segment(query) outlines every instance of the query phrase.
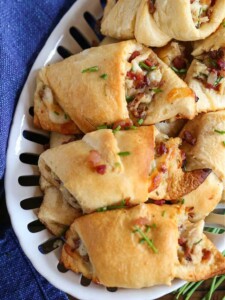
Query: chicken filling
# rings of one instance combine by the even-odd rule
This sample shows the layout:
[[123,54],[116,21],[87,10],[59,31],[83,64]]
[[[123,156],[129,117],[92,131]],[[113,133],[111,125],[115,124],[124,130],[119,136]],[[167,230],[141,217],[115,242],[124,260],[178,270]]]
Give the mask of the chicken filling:
[[203,233],[204,221],[200,221],[194,224],[189,222],[190,221],[185,221],[184,223],[180,224],[179,229],[180,237],[179,235],[178,245],[179,243],[178,252],[178,256],[179,260],[182,265],[187,265],[191,263],[193,264],[197,264],[201,263],[208,262],[212,259],[211,251],[208,249],[204,247],[204,240]]
[[128,109],[131,114],[134,118],[144,120],[147,115],[148,108],[155,95],[162,92],[162,86],[163,82],[162,77],[162,72],[160,68],[159,64],[156,58],[148,55],[149,54],[134,51],[128,61],[129,63],[129,68],[126,75],[125,85],[126,87],[126,100],[128,104]]
[[215,90],[223,94],[223,92],[225,88],[225,48],[219,48],[218,50],[214,50],[207,53],[205,53],[199,57],[198,70],[194,77],[195,78],[201,82],[206,88]]
[[215,4],[216,0],[190,0],[191,6],[191,10],[192,18],[196,28],[198,29],[202,26],[201,25],[206,23],[209,22],[211,14],[212,14],[213,7]]
[[52,91],[47,85],[43,85],[41,89],[39,90],[39,94],[40,98],[44,103],[48,110],[48,115],[51,122],[58,124],[64,124],[70,121],[71,120],[70,118],[61,108],[55,101],[54,98]]

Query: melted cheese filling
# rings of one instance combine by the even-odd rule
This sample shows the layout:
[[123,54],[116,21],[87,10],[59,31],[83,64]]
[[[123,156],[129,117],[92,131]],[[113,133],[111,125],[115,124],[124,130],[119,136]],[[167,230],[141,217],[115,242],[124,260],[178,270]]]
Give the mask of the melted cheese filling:
[[69,122],[70,120],[69,116],[63,111],[59,105],[55,102],[54,97],[52,91],[48,86],[44,85],[42,88],[40,95],[41,99],[44,103],[47,108],[48,112],[49,119],[54,123],[57,124],[64,124]]

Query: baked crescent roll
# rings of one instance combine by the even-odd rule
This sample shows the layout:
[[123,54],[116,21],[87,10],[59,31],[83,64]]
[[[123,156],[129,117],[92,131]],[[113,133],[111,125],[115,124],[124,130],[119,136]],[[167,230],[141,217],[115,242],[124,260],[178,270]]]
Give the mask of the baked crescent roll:
[[205,52],[192,61],[192,63],[189,69],[185,80],[189,87],[193,89],[196,95],[198,100],[196,105],[198,113],[204,112],[215,111],[225,109],[225,42],[223,47],[221,47],[215,50],[210,50],[209,52]]
[[112,37],[118,39],[130,39],[134,38],[134,34],[136,17],[137,11],[140,4],[142,0],[121,0],[117,1],[108,1],[105,8],[103,18],[101,25],[101,31],[104,35]]
[[104,35],[119,39],[130,39],[135,38],[138,42],[143,44],[147,46],[158,47],[164,46],[170,41],[171,37],[162,32],[157,25],[153,17],[150,13],[151,7],[148,0],[120,0],[118,1],[108,1],[104,12],[103,20],[101,26],[101,31]]
[[[61,260],[65,267],[70,269],[77,273],[80,273],[96,282],[109,287],[139,288],[162,284],[170,285],[172,280],[176,277],[189,280],[201,280],[212,276],[216,274],[222,274],[225,270],[225,259],[203,234],[202,231],[204,222],[193,224],[189,222],[183,210],[176,206],[167,205],[159,206],[152,204],[142,204],[130,209],[123,209],[103,212],[84,216],[75,220],[66,235],[66,242],[63,248],[62,253]],[[203,273],[198,271],[203,269]]]
[[163,47],[154,49],[155,52],[161,60],[169,66],[180,78],[184,79],[185,76],[189,67],[190,63],[191,46],[190,43],[185,43],[174,41],[172,41]]
[[42,176],[49,182],[61,190],[66,200],[74,207],[81,207],[84,212],[90,212],[99,208],[111,205],[120,204],[122,200],[127,199],[131,205],[146,201],[148,199],[149,173],[150,163],[154,158],[154,127],[150,126],[148,127],[142,127],[136,130],[119,131],[114,133],[110,130],[106,129],[96,131],[85,135],[82,140],[63,145],[46,151],[42,153],[39,159],[39,166]]
[[119,43],[101,46],[86,50],[79,54],[70,57],[61,62],[46,67],[41,70],[39,76],[45,79],[44,85],[48,87],[52,92],[54,99],[78,126],[84,132],[94,131],[99,125],[116,123],[121,120],[132,118],[135,123],[147,125],[173,118],[184,118],[191,119],[195,116],[196,112],[195,96],[193,91],[167,66],[159,59],[153,51],[133,41],[126,41]]
[[43,201],[41,205],[38,213],[38,217],[41,222],[47,227],[50,232],[57,236],[61,236],[68,228],[77,217],[81,216],[81,210],[75,208],[70,205],[64,198],[62,193],[58,189],[52,186],[46,189],[45,189]]
[[224,24],[225,18],[223,21],[216,31],[208,37],[206,39],[198,41],[194,43],[194,49],[192,53],[193,56],[197,56],[197,57],[205,52],[216,50],[225,46],[225,29]]
[[185,151],[187,159],[187,169],[192,170],[198,168],[210,168],[225,185],[225,148],[224,144],[225,136],[225,111],[213,112],[199,115],[192,121],[187,123],[181,131],[180,136],[183,140],[182,149]]
[[55,96],[50,88],[46,84],[47,81],[45,77],[44,72],[40,72],[37,77],[36,88],[34,96],[34,125],[39,128],[41,128],[45,130],[59,132],[63,134],[75,134],[80,133],[80,131],[76,124],[72,121],[67,113],[60,106],[56,100],[55,102]]
[[185,172],[182,168],[184,161],[185,157],[183,152],[179,148],[182,142],[180,138],[171,138],[169,139],[159,134],[156,138],[155,154],[155,158],[151,164],[150,179],[149,194],[149,198],[153,200],[161,200],[159,201],[172,200],[181,199],[185,195],[189,193],[194,190],[202,184],[211,172],[211,170],[207,168],[203,169],[196,169],[190,172]]
[[[38,217],[41,222],[46,226],[51,233],[57,236],[61,236],[65,232],[75,219],[82,214],[80,208],[75,208],[70,205],[66,199],[61,191],[55,187],[50,183],[42,176],[40,178],[40,187],[44,194],[43,201],[41,205],[38,213]],[[53,131],[50,136],[50,149],[58,146],[64,144],[74,141],[79,138],[71,135],[62,135]]]
[[218,1],[210,0],[169,0],[159,0],[153,1],[154,5],[153,16],[158,26],[164,33],[173,38],[178,40],[185,41],[193,41],[203,39],[207,37],[215,31],[223,20],[225,16],[225,0],[216,0]]

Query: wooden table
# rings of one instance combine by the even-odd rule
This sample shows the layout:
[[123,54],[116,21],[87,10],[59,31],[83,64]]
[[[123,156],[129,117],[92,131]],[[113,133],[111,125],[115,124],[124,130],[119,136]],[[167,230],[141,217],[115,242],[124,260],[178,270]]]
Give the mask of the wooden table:
[[[3,181],[0,181],[0,225],[3,224],[5,225],[10,224],[10,220],[7,211],[5,201],[5,196],[3,190]],[[211,282],[211,280],[207,280],[199,287],[190,299],[191,300],[202,300],[205,295],[209,290]],[[225,300],[225,281],[224,281],[214,294],[211,300]],[[158,300],[175,300],[176,296],[177,295],[172,294],[168,294],[170,295],[167,295],[157,299]],[[69,296],[68,296],[70,300],[79,300],[79,299]],[[185,298],[180,297],[179,300],[183,300]],[[116,300],[116,294],[115,296],[115,300]]]

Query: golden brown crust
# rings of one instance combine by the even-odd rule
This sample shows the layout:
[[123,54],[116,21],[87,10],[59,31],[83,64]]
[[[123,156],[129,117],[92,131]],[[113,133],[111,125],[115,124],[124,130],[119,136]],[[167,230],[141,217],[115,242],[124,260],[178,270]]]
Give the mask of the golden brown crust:
[[[76,125],[68,116],[65,112],[62,112],[62,110],[56,102],[53,106],[54,106],[56,110],[56,112],[53,111],[53,114],[58,112],[59,111],[65,115],[65,121],[61,122],[62,123],[53,122],[50,117],[49,112],[49,108],[45,103],[41,97],[43,88],[48,85],[45,75],[43,71],[40,71],[40,72],[37,78],[36,89],[34,96],[34,125],[39,128],[41,128],[45,130],[58,132],[64,134],[74,134],[81,133],[77,126]],[[57,114],[56,117],[57,119]]]
[[[77,219],[71,227],[71,231],[76,231],[86,247],[93,270],[92,277],[97,278],[100,283],[110,287],[140,288],[150,286],[157,284],[170,284],[174,276],[174,272],[175,266],[178,262],[177,257],[177,242],[178,238],[177,223],[177,214],[180,208],[169,206],[165,206],[161,207],[149,204],[150,205],[140,205],[130,209],[126,209],[104,212],[106,213],[96,213]],[[133,232],[135,223],[143,219],[147,219],[150,225],[155,224],[147,235],[151,238],[159,253],[155,253],[148,247],[146,243],[139,243],[139,234]],[[63,262],[70,260],[70,264],[66,263],[67,266],[77,265],[72,269],[82,271],[77,267],[78,261],[75,256],[73,260],[64,255],[62,259]],[[166,210],[164,218],[161,213]],[[96,245],[101,245],[101,247],[96,247]],[[145,226],[141,226],[144,230]]]
[[[115,133],[110,130],[105,129],[86,134],[82,140],[63,145],[53,149],[50,149],[41,154],[39,161],[39,167],[42,174],[45,178],[53,184],[51,171],[62,181],[63,185],[78,202],[84,211],[89,212],[101,207],[118,203],[125,199],[129,199],[130,204],[135,204],[146,201],[148,197],[149,173],[149,165],[154,156],[154,127],[141,127],[135,130],[120,131]],[[100,164],[106,166],[106,172],[102,175],[97,172],[89,162],[90,150],[96,150],[101,155],[101,160]],[[128,152],[127,156],[118,155],[119,152]],[[55,184],[58,185],[58,180]]]

